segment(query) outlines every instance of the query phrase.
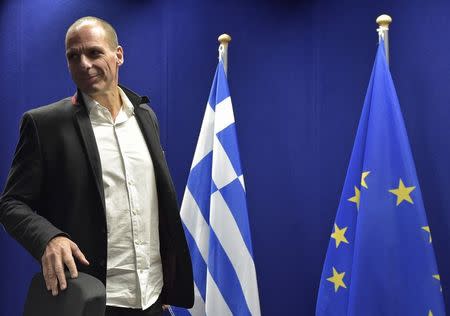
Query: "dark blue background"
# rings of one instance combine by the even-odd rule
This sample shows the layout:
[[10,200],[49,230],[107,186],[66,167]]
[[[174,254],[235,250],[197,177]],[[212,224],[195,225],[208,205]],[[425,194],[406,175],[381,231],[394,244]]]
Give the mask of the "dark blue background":
[[[52,102],[72,94],[76,90],[67,71],[64,53],[65,30],[77,18],[87,15],[101,16],[115,26],[125,51],[125,61],[119,80],[139,93],[149,95],[160,120],[162,140],[180,199],[183,193],[217,61],[217,36],[227,31],[232,37],[229,52],[229,78],[248,196],[249,211],[262,311],[262,315],[313,315],[322,266],[332,227],[375,54],[378,39],[375,20],[378,15],[388,12],[393,18],[390,35],[391,68],[409,136],[431,229],[447,307],[450,315],[450,193],[450,2],[443,0],[425,2],[417,0],[382,1],[270,0],[195,1],[161,0],[72,1],[66,0],[2,0],[0,4],[0,107],[0,181],[5,182],[18,136],[18,123],[25,110]],[[4,232],[0,230],[0,315],[20,315],[30,278],[38,266],[24,250]]]

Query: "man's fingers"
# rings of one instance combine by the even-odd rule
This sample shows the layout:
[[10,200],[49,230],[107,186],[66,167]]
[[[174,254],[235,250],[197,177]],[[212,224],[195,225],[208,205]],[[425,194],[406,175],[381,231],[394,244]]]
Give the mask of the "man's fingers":
[[58,295],[58,284],[56,276],[53,275],[55,275],[53,271],[52,273],[54,274],[51,276],[50,283],[50,289],[52,293],[53,297],[54,296]]
[[42,257],[43,273],[47,290],[51,291],[54,296],[58,294],[58,283],[53,264],[54,256],[51,255],[47,253]]
[[66,237],[62,236],[57,236],[49,241],[42,258],[42,264],[44,277],[47,289],[52,291],[52,295],[56,296],[58,293],[58,283],[61,290],[65,290],[67,287],[67,283],[64,270],[66,265],[72,278],[78,277],[78,272],[74,257],[78,259],[82,264],[89,265],[89,263],[76,244]]
[[76,258],[77,258],[79,262],[85,265],[89,265],[89,263],[85,256],[84,255],[75,243],[72,243],[71,245],[72,255]]
[[50,271],[52,270],[52,266],[50,261],[46,259],[42,259],[43,274],[47,290],[50,291],[51,289],[52,282],[50,278]]
[[64,270],[63,264],[61,258],[62,257],[58,257],[59,260],[55,260],[54,264],[54,268],[57,279],[59,283],[60,287],[61,290],[65,290],[67,286]]
[[47,282],[49,289],[50,290],[51,290],[53,296],[56,296],[58,293],[58,281],[57,276],[55,271],[54,266],[52,263],[52,259],[48,258],[47,260],[49,263],[48,268],[46,272],[48,282],[47,280]]
[[75,262],[71,253],[67,253],[69,254],[63,254],[63,261],[64,263],[67,267],[70,273],[71,278],[76,278],[78,277],[78,273],[77,268]]

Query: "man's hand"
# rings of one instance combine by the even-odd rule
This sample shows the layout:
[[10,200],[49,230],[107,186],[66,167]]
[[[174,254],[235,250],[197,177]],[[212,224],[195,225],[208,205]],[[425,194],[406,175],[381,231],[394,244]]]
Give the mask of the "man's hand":
[[84,255],[75,243],[66,237],[62,236],[57,236],[48,243],[42,258],[43,275],[46,283],[47,290],[52,291],[52,295],[55,296],[58,294],[58,282],[61,290],[66,290],[67,284],[64,272],[64,264],[68,269],[72,278],[78,277],[78,273],[74,258],[74,257],[81,263],[88,266],[89,264]]

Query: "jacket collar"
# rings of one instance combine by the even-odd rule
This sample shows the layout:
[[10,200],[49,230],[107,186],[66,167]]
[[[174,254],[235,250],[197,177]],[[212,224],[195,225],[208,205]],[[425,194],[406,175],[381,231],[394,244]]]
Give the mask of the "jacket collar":
[[[141,104],[149,103],[150,99],[146,96],[141,96],[136,93],[133,91],[119,84],[119,86],[127,96],[135,108]],[[76,92],[71,98],[72,105],[77,106],[81,106],[86,107],[86,105],[81,92],[78,88]]]

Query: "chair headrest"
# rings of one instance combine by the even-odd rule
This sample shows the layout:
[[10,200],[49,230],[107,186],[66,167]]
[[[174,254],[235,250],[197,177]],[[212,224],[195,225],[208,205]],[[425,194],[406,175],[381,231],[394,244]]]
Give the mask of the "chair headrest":
[[47,291],[43,276],[40,271],[33,278],[30,285],[24,309],[24,316],[96,316],[104,315],[106,303],[106,292],[105,287],[101,281],[90,275],[85,273],[79,272],[79,276],[75,279],[71,279],[69,274],[66,272],[67,286],[65,291],[60,291],[56,297],[52,296],[51,291]]

